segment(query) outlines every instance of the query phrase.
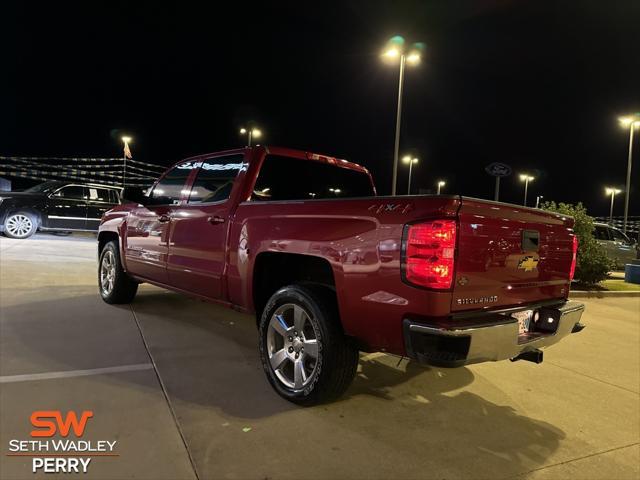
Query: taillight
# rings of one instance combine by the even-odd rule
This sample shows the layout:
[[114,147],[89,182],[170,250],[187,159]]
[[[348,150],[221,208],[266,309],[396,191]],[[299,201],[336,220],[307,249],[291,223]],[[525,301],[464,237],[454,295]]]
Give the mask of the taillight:
[[456,220],[436,220],[408,226],[404,256],[404,275],[407,282],[420,286],[436,289],[447,289],[451,288],[454,272],[454,259],[456,236]]
[[574,277],[577,260],[578,242],[578,238],[574,234],[572,242],[572,260],[570,268],[569,277],[570,282]]

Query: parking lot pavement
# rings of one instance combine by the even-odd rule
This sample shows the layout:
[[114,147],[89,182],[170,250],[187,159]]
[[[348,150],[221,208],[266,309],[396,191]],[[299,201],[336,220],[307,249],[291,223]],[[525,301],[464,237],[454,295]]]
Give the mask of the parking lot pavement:
[[38,235],[28,240],[0,239],[0,446],[0,479],[32,478],[30,457],[7,457],[10,439],[30,440],[30,414],[36,410],[93,411],[95,415],[89,420],[83,440],[117,440],[116,457],[93,457],[87,478],[126,478],[157,479],[195,478],[187,452],[129,308],[107,306],[98,297],[95,284],[95,237]]
[[[640,351],[640,298],[588,299],[584,331],[547,350],[543,364],[500,362],[451,370],[426,368],[382,354],[362,355],[357,378],[343,399],[328,405],[300,409],[275,396],[264,377],[257,354],[254,318],[149,286],[142,286],[132,308],[106,306],[98,298],[95,283],[95,241],[91,238],[38,238],[20,243],[0,239],[1,324],[0,376],[11,376],[54,371],[87,370],[120,365],[138,365],[141,370],[52,380],[34,380],[0,384],[2,413],[0,432],[2,449],[10,438],[28,438],[28,415],[35,408],[94,409],[97,436],[120,439],[120,458],[96,460],[92,478],[136,476],[140,478],[191,478],[194,474],[180,436],[182,432],[199,478],[568,478],[638,478],[640,474]],[[2,458],[2,479],[31,475],[19,460]],[[139,324],[156,369],[152,367],[135,322]],[[167,404],[155,374],[157,370],[169,399]]]

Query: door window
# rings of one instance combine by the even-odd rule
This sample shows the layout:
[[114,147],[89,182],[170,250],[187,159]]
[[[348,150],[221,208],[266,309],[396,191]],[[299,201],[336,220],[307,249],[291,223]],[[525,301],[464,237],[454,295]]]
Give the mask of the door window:
[[607,227],[603,226],[595,226],[594,235],[594,237],[598,240],[610,240],[609,234],[609,230]]
[[119,196],[117,191],[115,190],[109,190],[109,202],[113,204],[119,204],[120,202]]
[[179,204],[182,197],[184,188],[187,180],[192,170],[197,167],[197,162],[186,162],[178,165],[168,172],[165,175],[156,185],[152,191],[150,197],[155,200],[158,205],[162,204],[175,205]]
[[62,188],[55,193],[54,196],[63,198],[68,199],[82,200],[86,200],[87,196],[85,187],[81,186],[71,185],[73,186],[67,186]]
[[213,158],[197,163],[201,165],[191,190],[188,202],[190,204],[210,203],[214,202],[223,201],[229,198],[233,185],[235,179],[243,166],[243,155],[233,155],[229,156]]
[[110,190],[102,188],[88,187],[89,197],[89,201],[106,202],[106,203],[110,202],[110,198],[109,194]]

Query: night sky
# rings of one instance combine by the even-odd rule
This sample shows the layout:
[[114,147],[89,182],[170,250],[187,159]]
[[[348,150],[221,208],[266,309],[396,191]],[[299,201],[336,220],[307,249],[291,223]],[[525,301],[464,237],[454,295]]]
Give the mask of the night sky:
[[[593,1],[437,1],[258,2],[207,2],[206,6],[190,6],[185,2],[4,2],[0,8],[2,71],[0,78],[0,155],[51,156],[121,156],[120,135],[125,132],[135,137],[132,149],[136,160],[166,165],[190,155],[241,146],[238,128],[253,120],[265,133],[262,143],[299,148],[341,157],[363,164],[373,172],[380,194],[390,191],[398,70],[379,61],[386,39],[397,34],[428,45],[421,66],[407,68],[400,153],[411,152],[422,160],[414,171],[414,188],[434,189],[437,178],[448,181],[445,191],[491,199],[494,180],[484,173],[484,166],[496,160],[510,164],[516,173],[526,171],[536,176],[529,195],[570,202],[584,201],[593,215],[608,214],[604,185],[624,187],[629,133],[618,127],[617,116],[640,110],[640,4],[637,0]],[[637,137],[630,214],[640,215],[640,141]],[[523,187],[516,175],[503,180],[501,200],[521,203]],[[400,170],[398,192],[406,192],[406,168]],[[617,200],[616,213],[622,215],[622,195]]]

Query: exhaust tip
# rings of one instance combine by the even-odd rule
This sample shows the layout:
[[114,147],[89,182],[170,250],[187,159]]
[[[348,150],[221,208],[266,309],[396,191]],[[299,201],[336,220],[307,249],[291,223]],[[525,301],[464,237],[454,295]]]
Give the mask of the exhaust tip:
[[543,351],[539,349],[536,349],[524,352],[523,352],[517,356],[510,359],[513,362],[523,360],[538,364],[543,363]]
[[576,323],[572,329],[571,333],[577,333],[582,331],[585,327],[585,325],[578,322],[579,323]]

